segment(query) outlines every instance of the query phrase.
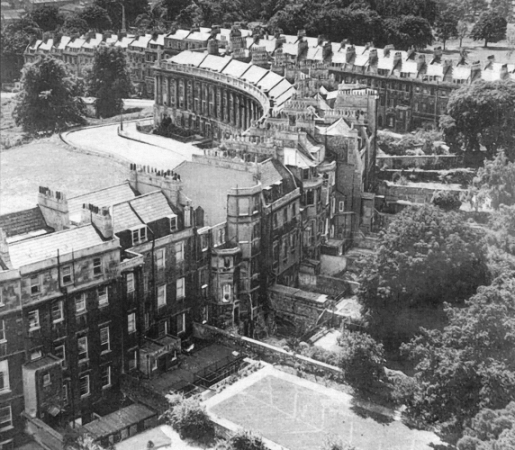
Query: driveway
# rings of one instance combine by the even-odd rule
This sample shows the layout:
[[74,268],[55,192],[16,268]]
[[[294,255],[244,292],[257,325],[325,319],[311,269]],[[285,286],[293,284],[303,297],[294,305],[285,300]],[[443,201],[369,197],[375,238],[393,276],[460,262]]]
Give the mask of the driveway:
[[62,133],[63,140],[74,147],[98,154],[110,155],[116,159],[122,161],[151,166],[160,170],[172,169],[184,161],[191,161],[193,153],[200,154],[200,150],[190,143],[184,143],[153,135],[147,135],[137,132],[135,122],[125,122],[124,127],[124,133],[128,135],[133,139],[129,139],[119,136],[118,131],[119,124],[115,124],[81,129],[76,131]]

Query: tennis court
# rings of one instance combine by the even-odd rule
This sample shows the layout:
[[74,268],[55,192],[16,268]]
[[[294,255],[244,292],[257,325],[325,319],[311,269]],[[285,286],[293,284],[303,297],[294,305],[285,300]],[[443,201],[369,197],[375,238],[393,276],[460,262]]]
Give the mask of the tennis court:
[[430,450],[430,442],[439,443],[438,438],[432,433],[410,429],[400,421],[353,405],[352,397],[346,394],[276,370],[271,367],[265,368],[236,383],[205,402],[209,412],[222,424],[227,426],[228,422],[253,431],[289,450],[317,450],[328,435],[338,435],[345,441],[352,444],[361,450]]

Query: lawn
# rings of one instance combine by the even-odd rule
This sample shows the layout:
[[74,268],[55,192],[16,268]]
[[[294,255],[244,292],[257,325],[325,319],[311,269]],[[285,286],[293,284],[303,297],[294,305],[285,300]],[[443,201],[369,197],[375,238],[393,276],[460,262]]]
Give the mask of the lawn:
[[270,367],[268,367],[241,380],[207,401],[207,409],[220,423],[231,424],[251,430],[276,443],[290,450],[317,450],[328,436],[339,436],[343,441],[351,444],[362,450],[429,450],[431,443],[439,443],[438,438],[432,433],[409,428],[391,415],[382,414],[380,408],[371,406],[365,408],[357,403],[351,396],[297,377],[280,372]]
[[87,192],[119,183],[128,178],[128,167],[111,159],[79,153],[69,150],[60,142],[58,136],[50,138],[38,140],[28,144],[0,152],[0,214],[6,213],[28,208],[34,207],[37,201],[38,186],[46,186],[52,189],[62,190],[68,197],[72,197]]
[[[467,50],[468,54],[468,63],[470,64],[475,61],[481,61],[482,67],[486,64],[488,56],[493,55],[498,63],[499,62],[515,64],[515,48],[505,40],[495,43],[489,43],[487,48],[483,47],[485,41],[474,41],[469,37],[465,37],[462,43],[463,48]],[[446,42],[446,49],[443,53],[443,58],[451,59],[456,63],[459,58],[459,39],[453,39]],[[508,33],[515,33],[515,24],[508,24]],[[443,48],[442,42],[436,42],[429,49],[440,46]],[[469,25],[469,30],[472,30],[472,25]]]

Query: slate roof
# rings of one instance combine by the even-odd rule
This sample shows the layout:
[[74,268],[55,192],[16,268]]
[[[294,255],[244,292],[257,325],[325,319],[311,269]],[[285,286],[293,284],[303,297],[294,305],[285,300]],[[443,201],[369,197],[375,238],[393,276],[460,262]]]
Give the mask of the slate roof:
[[223,75],[224,74],[230,75],[239,78],[245,78],[244,73],[250,68],[249,64],[233,59],[225,67],[222,71]]
[[90,192],[68,199],[68,207],[71,221],[79,221],[82,212],[83,204],[89,203],[98,207],[107,207],[135,198],[136,196],[130,186],[128,181],[121,184]]
[[208,54],[203,60],[199,66],[200,68],[207,69],[217,72],[221,72],[227,65],[230,61],[230,57],[221,57],[213,55]]
[[113,228],[115,234],[128,229],[150,223],[175,214],[164,195],[161,191],[156,191],[112,206]]
[[186,38],[190,33],[190,31],[188,30],[179,29],[173,34],[169,34],[166,38],[177,40],[182,40]]
[[35,208],[14,212],[0,216],[0,227],[6,234],[6,238],[26,234],[34,231],[43,230],[49,232],[54,230],[50,227],[48,227],[42,214],[40,209],[37,205]]
[[109,436],[131,426],[141,422],[156,415],[156,413],[148,408],[140,404],[133,404],[84,425],[84,428],[96,438],[100,438]]
[[189,65],[193,66],[198,67],[207,56],[205,53],[195,52],[187,50],[180,53],[170,58],[170,61],[179,64]]
[[86,225],[40,236],[10,244],[9,249],[10,256],[13,268],[17,268],[56,257],[58,250],[60,255],[70,254],[73,251],[78,251],[100,245],[104,242],[91,224]]

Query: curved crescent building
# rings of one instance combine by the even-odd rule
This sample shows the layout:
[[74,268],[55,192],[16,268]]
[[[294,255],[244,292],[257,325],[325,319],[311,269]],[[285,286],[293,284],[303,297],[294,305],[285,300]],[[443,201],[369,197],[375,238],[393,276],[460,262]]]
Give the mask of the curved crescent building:
[[154,119],[157,126],[166,115],[171,118],[173,123],[181,127],[196,131],[205,136],[219,140],[230,134],[239,134],[255,123],[263,120],[273,110],[279,108],[294,95],[295,89],[285,78],[271,71],[251,63],[247,63],[228,57],[189,51],[185,51],[169,59],[158,62],[155,67],[155,102]]

